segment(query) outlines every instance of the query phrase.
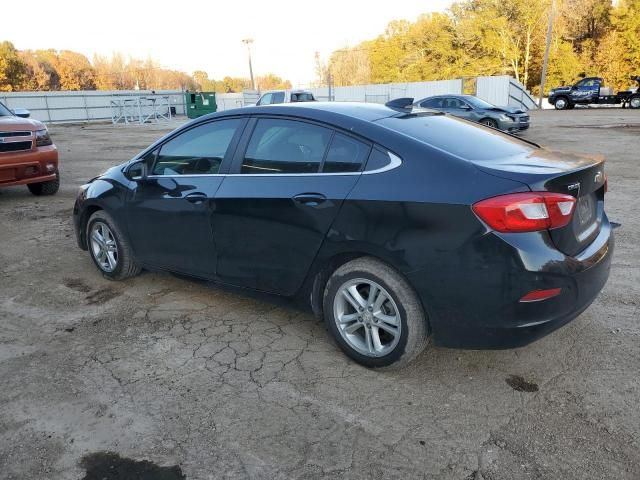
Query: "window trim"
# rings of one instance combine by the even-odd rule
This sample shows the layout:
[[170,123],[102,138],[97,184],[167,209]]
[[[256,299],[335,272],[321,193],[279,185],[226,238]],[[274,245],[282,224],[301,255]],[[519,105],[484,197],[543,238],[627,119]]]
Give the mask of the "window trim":
[[[129,168],[132,164],[142,160],[145,155],[154,152],[154,163],[157,158],[157,154],[162,146],[179,135],[191,129],[210,123],[232,119],[238,119],[242,122],[231,141],[232,145],[228,150],[217,174],[203,174],[169,175],[164,176],[146,175],[148,179],[171,178],[208,177],[237,176],[249,177],[298,176],[348,176],[377,174],[392,170],[400,166],[403,162],[402,158],[382,145],[334,125],[314,120],[292,116],[259,114],[255,115],[244,115],[225,116],[195,123],[177,131],[171,132],[168,136],[149,146],[124,165],[123,171]],[[371,146],[370,155],[375,148],[386,152],[390,159],[390,163],[378,169],[367,171],[366,167],[368,163],[369,156],[363,164],[361,170],[357,172],[334,172],[247,174],[240,174],[239,170],[247,147],[257,120],[262,118],[285,119],[313,124],[320,126],[353,138]]]

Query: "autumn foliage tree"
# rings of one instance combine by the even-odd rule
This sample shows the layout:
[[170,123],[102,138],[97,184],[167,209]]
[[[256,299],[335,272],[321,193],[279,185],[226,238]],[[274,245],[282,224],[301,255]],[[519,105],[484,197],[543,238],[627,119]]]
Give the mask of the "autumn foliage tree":
[[[539,88],[543,53],[551,0],[462,0],[453,4],[447,12],[423,15],[413,22],[403,20],[390,22],[384,33],[374,39],[365,41],[353,47],[336,50],[329,58],[328,67],[335,85],[418,81],[504,74],[513,76],[535,93]],[[580,73],[603,76],[610,86],[619,89],[629,87],[629,75],[640,74],[640,0],[618,0],[614,6],[610,0],[556,0],[547,84],[550,88],[555,85],[573,82]]]

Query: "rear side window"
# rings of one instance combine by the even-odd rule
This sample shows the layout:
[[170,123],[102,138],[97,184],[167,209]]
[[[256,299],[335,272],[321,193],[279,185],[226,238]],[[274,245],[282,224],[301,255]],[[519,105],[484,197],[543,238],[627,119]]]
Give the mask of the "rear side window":
[[205,124],[188,130],[171,139],[161,147],[152,171],[152,175],[178,175],[215,174],[219,172],[220,166],[235,133],[241,123],[241,119],[228,119]]
[[241,168],[241,174],[267,174],[314,173],[318,172],[331,138],[331,130],[323,127],[299,121],[275,119],[259,119],[249,142]]
[[356,172],[360,171],[363,164],[370,150],[370,146],[351,137],[336,132],[333,138],[322,169],[323,173]]
[[285,92],[276,92],[272,94],[271,104],[279,104],[284,103],[285,97]]
[[500,132],[483,128],[448,116],[432,115],[416,116],[392,117],[380,119],[377,123],[390,129],[409,136],[437,148],[469,161],[485,161],[528,153],[535,149],[531,145]]
[[294,93],[296,94],[291,94],[291,102],[306,102],[315,101],[315,99],[311,93]]
[[386,167],[390,165],[391,159],[388,152],[384,151],[377,147],[374,147],[371,151],[366,167],[365,171],[374,171],[379,170]]

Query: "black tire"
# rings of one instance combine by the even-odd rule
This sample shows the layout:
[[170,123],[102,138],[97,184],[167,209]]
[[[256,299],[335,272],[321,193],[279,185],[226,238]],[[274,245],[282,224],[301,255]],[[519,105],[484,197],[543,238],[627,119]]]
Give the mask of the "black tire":
[[[387,367],[400,368],[405,366],[424,350],[428,342],[428,326],[422,306],[414,290],[397,271],[388,265],[372,257],[361,257],[339,267],[331,276],[324,290],[323,305],[324,319],[328,329],[344,353],[352,359],[367,367],[374,368]],[[351,282],[362,280],[372,281],[383,289],[391,298],[397,310],[394,316],[400,319],[400,331],[397,342],[386,354],[378,356],[363,354],[344,338],[337,321],[335,309],[338,295],[340,295],[343,288]],[[376,329],[378,339],[386,333],[372,323],[364,325],[362,320],[357,320],[350,325],[361,323],[361,329],[357,330],[364,337],[367,329]],[[370,321],[375,321],[374,314],[369,314]]]
[[56,174],[55,180],[39,183],[28,184],[27,186],[29,190],[33,195],[38,196],[53,195],[57,193],[59,189],[60,185],[60,179],[59,174]]
[[[140,273],[141,268],[135,260],[132,249],[128,240],[117,224],[107,212],[100,210],[92,214],[87,223],[85,232],[86,236],[89,253],[94,263],[105,278],[112,280],[121,280],[135,276]],[[91,233],[97,224],[102,224],[107,226],[114,239],[117,249],[116,265],[111,271],[107,271],[96,257],[92,244]]]
[[632,95],[629,99],[629,108],[633,109],[637,109],[640,108],[640,95],[638,94],[634,94],[636,95]]
[[555,100],[554,105],[555,109],[560,110],[564,110],[570,108],[571,103],[568,98],[564,96],[560,96]]
[[479,123],[480,123],[491,128],[497,129],[498,127],[498,125],[496,121],[490,118],[485,118],[479,121]]

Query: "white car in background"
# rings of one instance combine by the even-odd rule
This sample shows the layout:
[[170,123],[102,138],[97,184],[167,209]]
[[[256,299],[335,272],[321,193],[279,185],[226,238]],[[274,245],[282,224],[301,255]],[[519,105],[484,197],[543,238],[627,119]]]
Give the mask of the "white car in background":
[[273,91],[268,91],[262,94],[256,104],[258,106],[276,104],[301,102],[305,102],[316,101],[316,100],[312,92],[308,90],[271,90]]

